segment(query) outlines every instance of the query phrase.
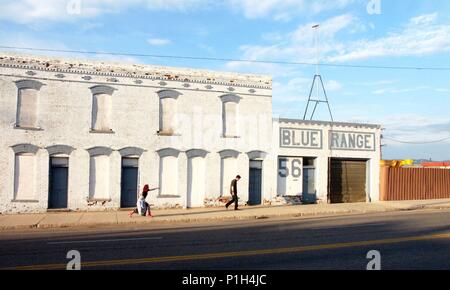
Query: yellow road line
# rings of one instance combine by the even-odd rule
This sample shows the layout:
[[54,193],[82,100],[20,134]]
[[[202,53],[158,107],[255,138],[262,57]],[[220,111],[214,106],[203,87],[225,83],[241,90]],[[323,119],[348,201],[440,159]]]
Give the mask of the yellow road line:
[[[367,246],[392,244],[405,242],[418,241],[441,239],[450,239],[450,232],[448,233],[407,237],[383,239],[378,240],[351,242],[347,242],[331,244],[304,246],[270,249],[233,252],[212,253],[206,254],[199,254],[180,256],[154,257],[150,258],[111,260],[88,262],[82,262],[81,267],[84,268],[106,266],[130,265],[156,263],[175,262],[195,260],[200,260],[237,257],[264,255],[294,253],[298,253],[312,251],[336,249],[355,247],[362,247]],[[1,270],[51,270],[66,269],[66,264],[48,264],[44,265],[36,265],[12,267],[0,269]]]

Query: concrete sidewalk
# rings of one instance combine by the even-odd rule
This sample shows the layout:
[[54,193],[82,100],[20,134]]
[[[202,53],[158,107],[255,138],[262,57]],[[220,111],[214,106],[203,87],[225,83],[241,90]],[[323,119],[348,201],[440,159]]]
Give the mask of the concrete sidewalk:
[[336,204],[302,205],[259,207],[242,207],[240,211],[228,210],[223,207],[217,208],[177,209],[157,210],[153,210],[154,218],[142,217],[135,215],[131,219],[128,215],[128,211],[106,212],[68,212],[37,214],[0,215],[0,230],[6,230],[36,228],[85,227],[128,224],[145,224],[165,222],[196,222],[214,220],[253,219],[275,217],[294,217],[371,213],[427,209],[437,209],[450,208],[450,199],[443,199],[439,200],[413,201],[380,202],[374,203]]

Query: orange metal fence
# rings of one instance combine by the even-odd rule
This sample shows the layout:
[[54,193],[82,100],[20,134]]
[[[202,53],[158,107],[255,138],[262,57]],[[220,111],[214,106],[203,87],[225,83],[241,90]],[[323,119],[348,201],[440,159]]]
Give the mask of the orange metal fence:
[[420,168],[403,168],[381,167],[380,186],[380,199],[384,201],[407,200],[416,200],[435,199],[450,198],[450,169]]

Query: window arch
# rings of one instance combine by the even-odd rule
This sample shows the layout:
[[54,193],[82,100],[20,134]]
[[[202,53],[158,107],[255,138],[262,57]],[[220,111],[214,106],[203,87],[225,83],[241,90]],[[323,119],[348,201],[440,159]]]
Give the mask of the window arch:
[[38,128],[38,114],[39,96],[39,92],[43,85],[43,84],[37,81],[33,80],[20,80],[15,83],[18,89],[17,109],[16,116],[16,127],[21,128]]
[[46,147],[47,151],[50,156],[54,155],[58,155],[60,154],[69,156],[74,150],[76,149],[71,146],[65,145],[52,145],[54,146],[50,146]]
[[241,98],[234,94],[228,94],[220,97],[222,104],[222,120],[223,128],[222,133],[224,137],[238,137],[238,106],[240,102]]
[[183,95],[177,91],[171,90],[162,90],[158,92],[159,100],[159,129],[158,133],[161,135],[172,135],[176,133],[177,113],[178,110],[177,105],[177,101],[180,95]]

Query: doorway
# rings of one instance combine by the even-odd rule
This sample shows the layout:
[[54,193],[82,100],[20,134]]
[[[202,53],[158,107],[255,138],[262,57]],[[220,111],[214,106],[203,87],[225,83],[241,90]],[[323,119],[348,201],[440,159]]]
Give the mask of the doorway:
[[262,203],[262,174],[263,162],[261,161],[250,161],[249,184],[249,205],[261,205]]
[[48,204],[48,209],[66,209],[68,206],[68,179],[69,161],[69,157],[51,157],[50,160],[49,193]]
[[309,158],[305,157],[304,159],[303,157],[303,187],[302,202],[306,204],[315,204],[317,200],[315,180],[316,169],[315,164],[316,159],[314,158]]
[[366,187],[367,177],[366,179],[367,165],[367,160],[359,160],[331,159],[330,182],[330,199],[331,203],[349,203],[366,202],[367,198]]
[[121,189],[121,208],[128,208],[135,207],[137,202],[138,190],[139,159],[135,158],[122,158],[122,166]]

